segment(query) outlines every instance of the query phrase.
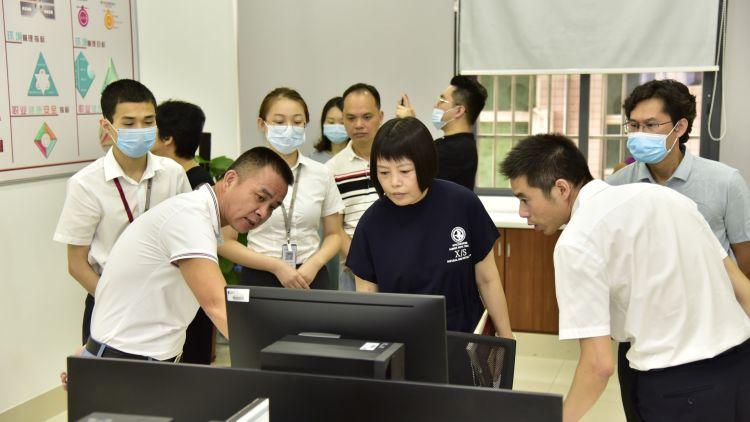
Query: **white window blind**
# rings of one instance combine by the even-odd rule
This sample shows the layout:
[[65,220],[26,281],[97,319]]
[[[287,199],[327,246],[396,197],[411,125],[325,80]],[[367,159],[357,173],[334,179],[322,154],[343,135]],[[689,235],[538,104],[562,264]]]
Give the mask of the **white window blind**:
[[718,15],[718,0],[459,0],[458,65],[460,73],[480,75],[582,73],[632,73],[662,71],[713,71],[718,69],[715,63]]

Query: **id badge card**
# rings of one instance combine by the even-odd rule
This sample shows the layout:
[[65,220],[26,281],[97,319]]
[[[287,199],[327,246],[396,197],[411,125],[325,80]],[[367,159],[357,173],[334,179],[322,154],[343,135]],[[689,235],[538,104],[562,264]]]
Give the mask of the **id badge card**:
[[282,246],[281,259],[293,268],[296,268],[297,244],[283,244]]

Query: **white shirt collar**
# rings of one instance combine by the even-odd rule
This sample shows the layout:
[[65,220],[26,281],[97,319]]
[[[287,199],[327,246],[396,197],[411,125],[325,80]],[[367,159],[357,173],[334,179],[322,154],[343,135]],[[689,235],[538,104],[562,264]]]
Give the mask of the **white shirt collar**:
[[294,166],[290,167],[292,171],[296,170],[297,167],[301,165],[310,167],[309,166],[312,160],[301,153],[301,151],[298,151],[298,157],[297,161]]
[[347,145],[343,151],[347,151],[346,152],[349,156],[349,161],[354,161],[357,159],[364,161],[366,161],[369,165],[369,161],[368,161],[361,157],[357,155],[352,146],[353,142],[354,141],[350,141]]
[[223,240],[221,233],[220,211],[217,198],[213,188],[207,183],[200,186],[197,190],[207,192],[211,199],[209,206],[209,212],[212,218],[213,227],[216,237],[219,241]]
[[571,211],[571,219],[576,210],[581,206],[581,202],[585,202],[599,193],[612,186],[601,180],[594,179],[583,186],[579,191]]
[[[105,180],[109,181],[119,177],[129,179],[125,174],[121,167],[116,160],[113,153],[114,146],[109,149],[104,158],[104,166],[103,164]],[[162,170],[164,168],[159,161],[152,153],[148,152],[147,155],[147,164],[142,177],[141,181],[147,180],[153,177],[157,172]]]

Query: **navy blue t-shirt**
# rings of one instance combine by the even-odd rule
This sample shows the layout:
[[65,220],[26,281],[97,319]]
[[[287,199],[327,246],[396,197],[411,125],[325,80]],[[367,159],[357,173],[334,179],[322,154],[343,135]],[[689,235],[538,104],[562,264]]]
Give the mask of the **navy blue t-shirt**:
[[432,183],[425,197],[415,205],[397,206],[384,196],[371,205],[361,218],[354,234],[346,264],[358,277],[377,284],[379,292],[443,295],[446,299],[447,330],[472,332],[478,322],[484,309],[478,292],[474,266],[488,255],[500,234],[479,199],[472,191],[452,182],[436,179]]

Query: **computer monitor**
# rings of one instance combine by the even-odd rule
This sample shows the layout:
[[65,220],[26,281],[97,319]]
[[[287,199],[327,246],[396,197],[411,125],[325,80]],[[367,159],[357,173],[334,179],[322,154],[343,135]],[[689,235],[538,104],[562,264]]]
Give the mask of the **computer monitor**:
[[231,363],[233,367],[260,368],[260,351],[288,334],[313,333],[339,334],[341,338],[385,342],[399,342],[405,344],[405,379],[413,381],[447,383],[446,330],[445,301],[443,296],[379,293],[362,293],[315,290],[298,290],[268,287],[227,286],[226,291]]

